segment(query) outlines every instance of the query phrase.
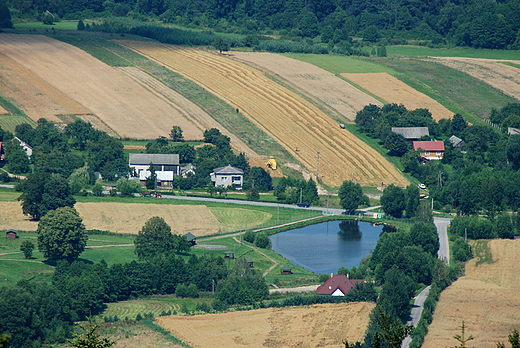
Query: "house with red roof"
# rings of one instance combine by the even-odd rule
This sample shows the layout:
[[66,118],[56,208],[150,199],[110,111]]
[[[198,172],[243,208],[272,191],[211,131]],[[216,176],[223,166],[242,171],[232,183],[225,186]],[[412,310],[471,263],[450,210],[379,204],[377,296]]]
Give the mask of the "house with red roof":
[[344,296],[350,291],[359,283],[364,283],[364,280],[350,279],[345,275],[340,274],[333,276],[326,281],[316,290],[316,294],[321,295]]
[[420,156],[429,160],[438,160],[442,159],[445,149],[443,141],[438,141],[432,140],[434,141],[413,141],[413,147],[414,151],[421,151]]

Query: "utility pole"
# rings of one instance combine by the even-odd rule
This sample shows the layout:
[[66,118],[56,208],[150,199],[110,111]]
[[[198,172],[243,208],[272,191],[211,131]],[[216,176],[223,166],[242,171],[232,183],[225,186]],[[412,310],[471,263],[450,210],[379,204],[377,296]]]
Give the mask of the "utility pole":
[[279,202],[277,205],[277,226],[279,223]]
[[319,163],[320,157],[320,153],[318,150],[317,154],[318,158],[317,159],[317,182],[318,184],[319,176]]
[[299,153],[300,151],[297,147],[295,150],[298,158],[300,170],[300,171],[303,176],[303,169],[301,163],[301,158]]
[[300,188],[300,203],[302,203],[302,188]]

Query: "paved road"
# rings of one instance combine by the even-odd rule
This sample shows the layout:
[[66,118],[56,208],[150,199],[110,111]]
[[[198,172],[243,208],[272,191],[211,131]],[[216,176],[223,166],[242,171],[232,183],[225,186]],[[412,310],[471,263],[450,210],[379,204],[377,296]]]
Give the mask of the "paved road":
[[[440,248],[439,246],[438,257],[439,259],[444,261],[449,266],[449,246],[447,232],[447,226],[451,223],[451,219],[447,218],[440,218],[434,217],[434,223],[436,227],[439,238]],[[415,328],[418,323],[422,313],[423,307],[424,302],[430,290],[430,286],[428,286],[416,297],[412,309],[409,320],[407,324],[412,324]],[[402,343],[401,348],[408,348],[411,341],[411,337],[407,336]]]
[[15,186],[16,185],[4,184],[0,184],[0,187],[7,188],[14,188]]

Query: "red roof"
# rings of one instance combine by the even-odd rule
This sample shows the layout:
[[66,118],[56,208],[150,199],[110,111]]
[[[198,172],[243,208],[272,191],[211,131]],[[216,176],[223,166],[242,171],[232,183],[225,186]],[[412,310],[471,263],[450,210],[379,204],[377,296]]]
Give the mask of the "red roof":
[[335,275],[324,283],[316,290],[316,294],[331,295],[339,288],[343,294],[347,293],[353,288],[354,288],[357,283],[363,283],[363,280],[350,279],[345,275]]
[[440,151],[445,151],[444,142],[442,141],[414,141],[413,144],[413,148],[414,150],[418,150],[419,148],[425,151],[435,152]]

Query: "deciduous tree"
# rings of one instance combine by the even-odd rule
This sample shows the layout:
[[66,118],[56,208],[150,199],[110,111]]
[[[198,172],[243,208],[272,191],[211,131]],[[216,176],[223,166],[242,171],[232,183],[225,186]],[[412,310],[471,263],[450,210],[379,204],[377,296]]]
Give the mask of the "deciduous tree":
[[45,258],[54,261],[65,259],[69,261],[75,260],[83,251],[86,245],[88,238],[85,227],[82,222],[81,218],[75,209],[70,207],[62,207],[53,211],[49,211],[40,221],[38,225],[38,250],[43,253]]
[[392,184],[385,188],[382,196],[380,201],[382,206],[385,213],[397,218],[400,218],[405,207],[405,197],[404,190],[400,187]]
[[30,241],[28,240],[24,240],[20,246],[20,250],[24,253],[24,257],[27,259],[31,258],[32,257],[32,253],[35,247],[33,243]]
[[348,180],[342,183],[338,192],[338,196],[340,199],[340,204],[344,210],[356,210],[360,204],[363,197],[362,189],[360,185]]
[[149,259],[159,255],[166,255],[184,251],[189,249],[189,245],[187,241],[183,236],[171,234],[171,227],[166,223],[162,217],[155,216],[148,220],[143,227],[134,241],[135,247],[135,252],[140,260]]
[[180,126],[174,125],[170,133],[170,138],[175,142],[179,142],[184,140],[183,133],[183,132]]

